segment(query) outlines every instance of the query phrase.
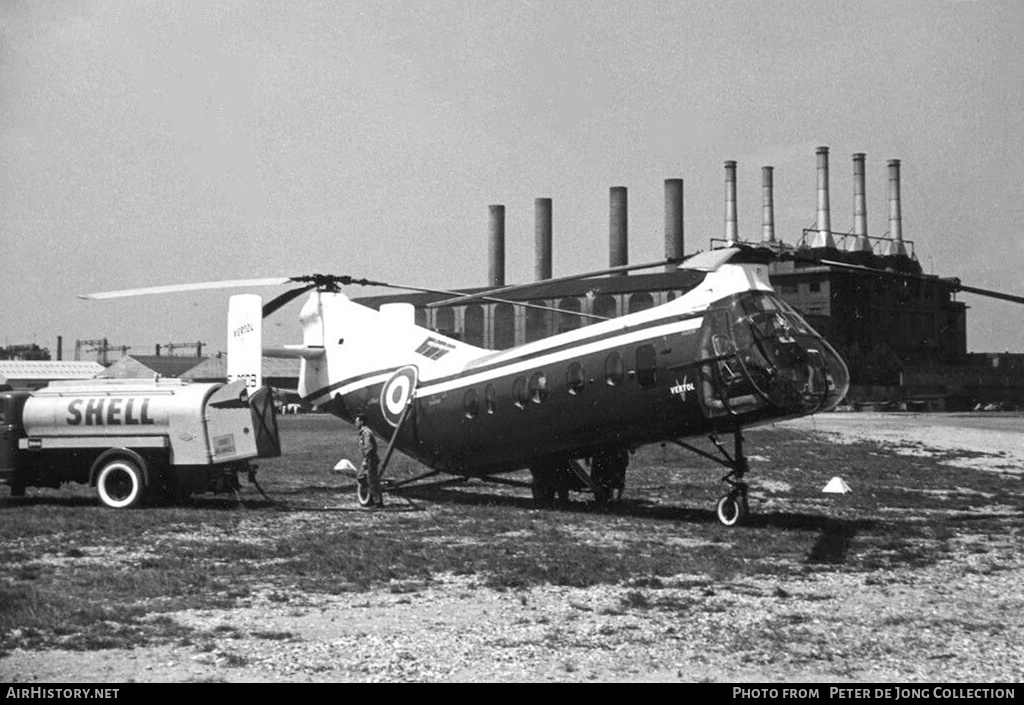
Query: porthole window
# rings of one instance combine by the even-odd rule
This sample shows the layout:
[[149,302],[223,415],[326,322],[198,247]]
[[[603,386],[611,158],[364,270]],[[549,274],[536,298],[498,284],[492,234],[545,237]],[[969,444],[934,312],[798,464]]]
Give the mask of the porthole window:
[[537,371],[531,376],[529,386],[530,400],[534,403],[539,404],[547,399],[549,392],[546,374],[542,371]]
[[485,410],[487,414],[492,415],[495,413],[497,405],[497,396],[496,391],[493,385],[488,384],[485,390]]
[[524,408],[529,400],[529,392],[526,378],[521,376],[516,378],[513,384],[512,391],[512,397],[515,405],[520,408]]
[[607,356],[605,364],[606,383],[610,386],[616,386],[622,383],[624,376],[624,367],[622,357],[618,352],[612,352]]
[[637,378],[642,388],[650,388],[654,386],[656,382],[656,356],[655,347],[649,343],[636,348],[636,362]]
[[467,419],[473,419],[477,417],[479,413],[479,403],[478,394],[475,389],[468,389],[464,396],[464,414]]
[[566,383],[569,394],[574,396],[582,393],[585,387],[585,379],[583,367],[579,362],[572,362],[569,367],[566,374]]

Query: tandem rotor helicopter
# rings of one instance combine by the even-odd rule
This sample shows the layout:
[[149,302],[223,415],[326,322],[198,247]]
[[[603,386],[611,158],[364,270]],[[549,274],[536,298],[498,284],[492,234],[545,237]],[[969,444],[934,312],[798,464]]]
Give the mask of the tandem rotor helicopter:
[[[388,441],[381,468],[382,476],[395,449],[425,465],[423,474],[385,484],[385,491],[441,474],[465,478],[486,478],[529,468],[533,498],[542,504],[566,498],[570,490],[590,491],[599,502],[621,493],[630,452],[645,444],[672,443],[725,466],[728,489],[716,504],[719,521],[731,527],[749,513],[743,431],[749,427],[831,410],[845,398],[850,381],[846,364],[833,347],[772,290],[767,263],[781,256],[777,250],[736,244],[669,262],[691,273],[689,290],[668,303],[503,350],[487,350],[415,324],[412,304],[387,304],[378,311],[355,302],[339,290],[344,286],[366,285],[450,295],[460,302],[478,298],[497,302],[515,286],[470,295],[334,275],[314,275],[165,286],[83,295],[95,299],[209,289],[291,285],[295,287],[265,304],[255,293],[231,296],[228,314],[228,379],[246,378],[249,388],[260,387],[262,356],[300,358],[299,395],[305,401],[350,422],[363,413],[371,430]],[[303,343],[277,348],[262,347],[262,319],[308,291],[300,316]],[[558,280],[580,279],[666,265],[662,263],[621,266]],[[1024,303],[1022,298],[955,284],[954,288]],[[718,454],[693,446],[689,440],[707,435]],[[372,500],[361,484],[357,497],[364,506]],[[863,266],[821,260],[822,264],[866,270]],[[719,436],[732,434],[731,449]]]

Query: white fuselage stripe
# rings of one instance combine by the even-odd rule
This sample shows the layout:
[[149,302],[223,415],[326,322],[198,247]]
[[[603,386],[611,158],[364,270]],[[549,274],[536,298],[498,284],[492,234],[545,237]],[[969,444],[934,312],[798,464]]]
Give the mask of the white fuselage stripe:
[[676,321],[663,325],[627,332],[622,335],[572,347],[521,361],[509,360],[508,364],[476,374],[471,374],[433,385],[425,381],[417,392],[418,398],[444,393],[465,386],[479,384],[500,377],[521,373],[548,365],[647,339],[697,329],[701,324],[703,318],[693,318],[682,321]]
[[[556,363],[653,338],[697,329],[702,323],[703,318],[692,318],[682,321],[678,321],[625,333],[619,336],[603,339],[520,361],[512,359],[506,364],[475,374],[469,374],[439,383],[422,382],[416,393],[417,398],[421,398],[446,393],[455,389],[484,383],[498,378],[521,373]],[[325,396],[344,395],[385,382],[394,374],[389,372],[362,379],[351,384],[343,386]]]

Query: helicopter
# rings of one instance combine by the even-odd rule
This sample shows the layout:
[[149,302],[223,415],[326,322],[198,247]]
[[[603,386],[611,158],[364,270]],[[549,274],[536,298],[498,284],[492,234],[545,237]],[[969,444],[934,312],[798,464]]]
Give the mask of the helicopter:
[[[388,440],[380,471],[383,475],[395,449],[425,465],[425,472],[384,486],[390,490],[437,475],[492,479],[526,468],[533,498],[544,506],[568,498],[570,490],[586,490],[600,503],[622,494],[630,452],[646,444],[672,443],[724,466],[728,488],[715,505],[719,521],[728,527],[740,523],[749,513],[744,428],[831,410],[843,400],[850,385],[847,366],[833,347],[772,290],[766,265],[776,254],[744,245],[702,252],[672,263],[689,274],[687,291],[667,303],[503,350],[488,350],[416,325],[412,304],[384,304],[377,310],[357,303],[340,291],[343,285],[371,285],[500,301],[496,294],[441,291],[335,275],[312,275],[176,285],[84,295],[96,299],[212,288],[299,285],[264,305],[257,294],[232,295],[228,310],[228,380],[245,379],[250,390],[260,387],[262,356],[301,359],[298,392],[303,401],[350,422],[360,415],[377,435]],[[299,315],[303,343],[276,348],[262,347],[262,319],[308,291]],[[648,265],[629,265],[577,276],[582,278],[666,264],[660,262]],[[357,482],[357,500],[365,507],[372,502],[367,485]],[[719,453],[708,452],[689,441],[706,435]],[[720,437],[732,435],[731,449]]]

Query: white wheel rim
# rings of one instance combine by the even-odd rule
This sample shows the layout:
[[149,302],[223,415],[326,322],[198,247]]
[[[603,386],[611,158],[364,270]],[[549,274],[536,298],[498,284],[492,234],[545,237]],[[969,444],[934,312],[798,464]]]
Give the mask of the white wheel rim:
[[[123,508],[132,504],[137,498],[141,490],[140,481],[137,470],[132,466],[124,462],[115,462],[104,467],[97,482],[97,490],[104,504],[114,508]],[[107,485],[115,473],[128,479],[129,491],[123,496],[115,496],[109,493]]]
[[[741,508],[738,500],[728,496],[720,499],[717,509],[717,512],[720,522],[727,526],[732,526],[737,523],[741,515]],[[728,508],[733,511],[727,513]]]

